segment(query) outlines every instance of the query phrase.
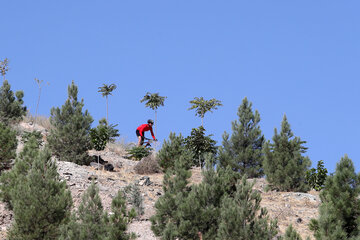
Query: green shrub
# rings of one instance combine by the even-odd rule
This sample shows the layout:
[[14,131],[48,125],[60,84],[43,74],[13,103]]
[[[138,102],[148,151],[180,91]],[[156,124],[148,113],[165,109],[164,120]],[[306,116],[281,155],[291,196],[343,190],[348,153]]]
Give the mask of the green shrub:
[[40,146],[44,143],[43,142],[42,136],[43,137],[40,131],[37,131],[35,130],[31,132],[26,131],[22,134],[21,139],[24,144],[26,144],[32,136],[33,137],[36,139],[38,146]]
[[193,128],[191,132],[191,135],[186,138],[185,139],[185,144],[186,148],[192,152],[193,156],[193,161],[192,166],[198,166],[202,167],[203,166],[205,161],[204,154],[209,153],[216,154],[217,152],[216,141],[212,140],[211,137],[213,135],[205,136],[205,131],[204,127],[200,126],[199,128]]
[[141,159],[150,155],[152,151],[152,148],[148,148],[141,146],[136,146],[129,150],[126,150],[129,155],[130,160],[131,159],[134,159],[138,161],[142,160]]
[[324,186],[327,176],[328,171],[327,170],[324,166],[323,160],[320,160],[317,165],[317,169],[313,168],[307,171],[306,174],[306,179],[309,185],[309,186],[317,191],[319,191],[324,188]]

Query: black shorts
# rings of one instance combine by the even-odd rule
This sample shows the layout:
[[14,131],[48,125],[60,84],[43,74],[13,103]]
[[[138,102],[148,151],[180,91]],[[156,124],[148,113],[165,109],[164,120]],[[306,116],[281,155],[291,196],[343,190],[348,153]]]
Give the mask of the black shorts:
[[140,130],[136,130],[136,133],[137,137],[141,136],[141,141],[143,142],[145,138],[143,135],[142,137],[139,131]]

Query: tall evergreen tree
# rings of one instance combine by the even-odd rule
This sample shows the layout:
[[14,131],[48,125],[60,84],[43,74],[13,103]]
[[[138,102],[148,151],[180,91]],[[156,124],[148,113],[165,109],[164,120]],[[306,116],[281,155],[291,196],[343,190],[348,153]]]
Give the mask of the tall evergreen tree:
[[107,231],[107,235],[106,239],[109,240],[124,240],[133,239],[133,234],[129,234],[126,232],[127,228],[128,225],[131,221],[136,215],[134,208],[132,208],[129,212],[126,208],[125,194],[121,191],[118,191],[118,193],[116,197],[112,200],[111,209],[112,210],[112,214],[107,220],[107,226],[109,230]]
[[287,120],[286,115],[284,115],[281,126],[281,130],[280,134],[277,133],[277,129],[274,130],[273,143],[267,142],[264,147],[265,160],[264,161],[264,171],[268,181],[273,187],[283,191],[306,191],[308,187],[305,179],[306,171],[310,168],[311,162],[309,158],[301,155],[306,152],[307,148],[303,146],[306,141],[301,141],[299,137],[294,137],[294,135],[290,128],[290,125]]
[[[21,184],[23,180],[28,173],[32,166],[34,161],[39,155],[39,146],[36,138],[33,135],[24,145],[23,149],[18,155],[15,161],[15,163],[11,170],[5,172],[0,175],[0,199],[7,204],[10,209],[12,209],[11,192],[15,187],[16,185]],[[15,139],[15,132],[14,137]]]
[[[199,233],[207,240],[224,239],[251,239],[246,237],[251,235],[255,239],[271,239],[277,233],[275,221],[269,223],[266,211],[259,209],[259,194],[252,191],[252,185],[243,182],[243,185],[236,185],[240,175],[238,172],[234,172],[230,167],[213,169],[211,162],[214,162],[213,155],[207,153],[206,160],[206,169],[203,170],[203,180],[200,184],[188,186],[185,165],[176,164],[174,175],[169,182],[169,175],[164,180],[164,194],[156,203],[156,213],[152,218],[152,229],[156,235],[168,240],[183,239],[198,239]],[[237,212],[241,212],[243,218],[237,218]],[[228,202],[235,206],[230,211]]]
[[335,173],[327,178],[324,188],[320,194],[321,202],[319,209],[319,219],[312,219],[310,223],[310,229],[316,232],[314,234],[317,240],[331,240],[360,239],[360,201],[359,197],[360,191],[360,175],[356,174],[352,160],[351,161],[346,154],[337,165]]
[[263,157],[262,150],[265,139],[261,132],[259,124],[260,120],[260,115],[258,111],[252,112],[252,103],[248,101],[246,97],[245,97],[238,109],[238,114],[239,120],[232,122],[232,134],[229,140],[229,134],[225,132],[223,136],[223,145],[219,151],[219,162],[222,167],[230,166],[235,171],[245,174],[250,178],[262,177],[263,173],[263,169],[262,167]]
[[91,125],[93,119],[87,110],[82,111],[84,104],[83,98],[80,102],[77,97],[78,93],[78,88],[72,80],[72,84],[68,88],[68,98],[65,103],[61,108],[51,108],[51,114],[50,121],[53,127],[50,131],[48,139],[49,146],[53,153],[55,155],[62,161],[66,161],[73,162],[77,164],[88,164],[90,160],[87,151],[91,148],[90,133]]
[[270,240],[274,238],[277,233],[277,221],[270,221],[268,214],[266,209],[260,207],[261,198],[260,193],[252,190],[254,183],[248,183],[245,176],[236,184],[236,191],[233,197],[227,195],[222,199],[220,211],[220,220],[219,229],[217,235],[217,240],[229,240],[233,239],[244,240],[252,239],[257,240]]
[[16,137],[16,133],[4,124],[0,122],[0,170],[0,174],[1,176],[1,171],[10,167],[11,160],[15,158],[16,156],[17,141]]
[[186,169],[186,164],[189,160],[184,157],[185,156],[181,156],[177,159],[175,159],[175,165],[174,169],[169,169],[165,174],[163,181],[163,188],[164,194],[156,201],[155,205],[156,213],[150,219],[152,224],[151,228],[155,235],[163,238],[161,239],[176,239],[172,237],[178,236],[176,229],[177,217],[178,219],[177,211],[179,203],[188,195],[189,189],[188,184],[188,180],[191,176],[191,172]]
[[20,177],[19,181],[10,192],[14,215],[14,223],[9,233],[9,240],[32,239],[56,239],[59,235],[59,229],[61,225],[67,222],[70,215],[70,211],[72,204],[71,192],[66,188],[66,182],[60,181],[56,166],[56,162],[52,161],[50,151],[46,150],[39,152],[37,156],[33,159],[33,163],[27,174]]
[[90,239],[95,240],[102,240],[106,238],[107,229],[106,224],[106,220],[107,216],[105,215],[99,194],[99,190],[94,181],[85,192],[82,197],[82,201],[79,206],[77,212],[71,216],[71,221],[61,229],[61,235],[60,239],[67,240],[71,240],[75,239],[80,240],[86,240]]
[[22,105],[24,104],[23,99],[24,95],[23,91],[17,91],[14,95],[14,93],[11,89],[11,87],[7,80],[4,80],[3,84],[0,89],[0,122],[7,124],[16,123],[22,120],[23,116],[27,115],[26,114],[26,107]]

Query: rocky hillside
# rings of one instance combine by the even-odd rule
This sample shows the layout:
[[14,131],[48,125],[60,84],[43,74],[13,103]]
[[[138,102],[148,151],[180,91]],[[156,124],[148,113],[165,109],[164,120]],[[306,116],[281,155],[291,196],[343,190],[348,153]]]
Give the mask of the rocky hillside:
[[[111,200],[119,190],[131,184],[138,185],[144,200],[144,206],[145,210],[144,214],[132,222],[128,230],[134,232],[138,235],[138,239],[150,240],[157,239],[152,232],[150,228],[151,224],[149,219],[155,212],[154,205],[156,201],[162,194],[162,184],[163,174],[160,173],[148,175],[141,175],[136,173],[134,169],[138,162],[124,158],[125,150],[119,146],[115,147],[113,145],[100,153],[101,158],[114,166],[114,171],[98,170],[96,165],[92,166],[81,166],[68,162],[58,162],[58,170],[62,179],[67,181],[67,184],[71,190],[75,208],[80,204],[82,194],[94,179],[99,188],[99,192],[105,209],[110,211]],[[304,239],[308,236],[312,237],[312,233],[307,226],[311,218],[316,218],[318,214],[318,207],[320,202],[319,197],[317,192],[304,193],[265,191],[266,184],[266,180],[262,178],[260,179],[249,179],[256,182],[254,188],[261,192],[262,198],[261,205],[267,208],[271,217],[278,219],[278,223],[281,233],[284,233],[288,225],[292,224]],[[12,222],[12,212],[6,209],[4,204],[0,202],[0,239],[5,239],[6,233]],[[192,171],[191,183],[197,183],[201,182],[201,170],[195,167]],[[91,151],[90,155],[99,154]],[[27,128],[26,124],[21,127]]]

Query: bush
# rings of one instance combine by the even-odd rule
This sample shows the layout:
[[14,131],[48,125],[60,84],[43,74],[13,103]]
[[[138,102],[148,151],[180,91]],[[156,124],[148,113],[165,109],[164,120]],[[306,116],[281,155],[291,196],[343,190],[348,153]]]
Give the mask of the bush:
[[136,165],[134,169],[137,174],[147,174],[160,173],[161,171],[158,161],[155,154],[152,154],[144,158]]
[[306,179],[309,185],[309,186],[317,191],[319,191],[324,188],[325,180],[326,182],[327,174],[328,172],[326,168],[324,168],[323,160],[320,160],[317,165],[317,169],[313,168],[307,171],[306,174]]
[[152,150],[151,148],[147,148],[142,146],[136,146],[129,150],[126,150],[129,155],[129,158],[132,159],[139,161],[145,157],[149,156],[150,155]]
[[213,135],[205,136],[205,129],[201,126],[198,128],[193,128],[191,132],[191,135],[186,138],[185,139],[185,147],[193,153],[193,161],[192,166],[198,166],[202,167],[204,164],[205,160],[204,156],[206,153],[210,153],[215,154],[217,153],[216,141],[212,140],[211,137]]
[[22,137],[21,135],[22,141],[25,145],[28,142],[31,137],[34,137],[35,138],[38,145],[39,146],[41,146],[43,144],[42,135],[40,131],[35,131],[37,130],[30,132],[25,131],[22,135]]

